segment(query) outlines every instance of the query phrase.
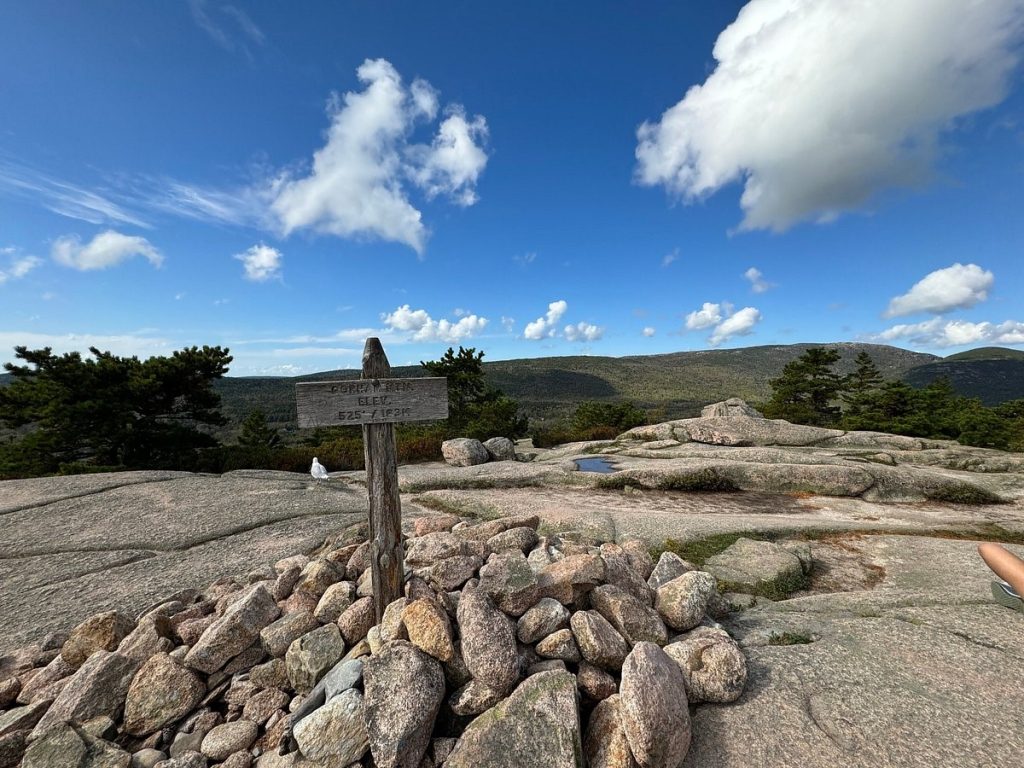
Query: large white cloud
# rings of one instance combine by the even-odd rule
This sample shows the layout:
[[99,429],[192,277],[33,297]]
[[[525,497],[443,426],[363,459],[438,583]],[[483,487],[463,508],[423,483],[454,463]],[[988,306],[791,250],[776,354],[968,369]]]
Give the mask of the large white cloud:
[[751,334],[754,327],[761,319],[761,314],[758,309],[751,307],[746,307],[737,311],[721,322],[714,330],[709,338],[709,344],[716,347],[736,336],[743,336]]
[[436,342],[457,343],[481,333],[488,323],[488,319],[474,314],[465,314],[454,322],[444,319],[434,320],[425,309],[414,310],[406,303],[390,313],[381,314],[381,318],[386,326],[391,330],[411,333],[411,340],[419,342]]
[[705,302],[700,309],[689,313],[686,317],[685,324],[686,329],[691,331],[696,330],[713,329],[707,341],[712,346],[718,346],[736,336],[742,336],[751,334],[754,327],[762,318],[760,311],[752,307],[746,307],[737,311],[730,302],[717,303]]
[[744,183],[742,228],[782,230],[804,219],[827,220],[865,203],[881,188],[917,186],[929,179],[941,133],[953,126],[956,118],[996,104],[1005,97],[1018,56],[1016,44],[1024,27],[1024,2],[1014,0],[751,0],[718,38],[712,51],[718,66],[702,85],[694,86],[655,123],[645,123],[638,129],[637,180],[646,185],[660,185],[687,200],[700,199],[735,181]]
[[1015,345],[1024,344],[1024,322],[1008,320],[1000,323],[993,323],[988,321],[974,322],[959,320],[945,320],[941,318],[935,318],[921,323],[896,325],[876,335],[875,340],[888,342],[906,340],[917,346],[928,347],[951,347],[982,343],[990,344]]
[[550,303],[546,315],[527,324],[524,329],[524,338],[531,340],[539,340],[557,335],[557,325],[569,307],[565,300],[559,300]]
[[261,243],[251,247],[242,253],[236,254],[234,258],[241,261],[244,267],[244,275],[247,280],[258,282],[264,282],[282,277],[283,259],[282,253],[275,248]]
[[696,310],[687,314],[685,323],[688,330],[699,330],[711,327],[721,322],[723,309],[721,305],[717,303],[705,302],[700,310]]
[[487,136],[486,121],[480,115],[468,119],[460,106],[452,106],[431,145],[412,144],[409,138],[417,123],[436,119],[437,95],[427,82],[418,79],[407,89],[396,69],[385,59],[366,60],[356,72],[365,90],[347,93],[332,102],[326,145],[315,152],[310,174],[299,177],[285,175],[277,180],[270,191],[271,205],[285,234],[302,229],[346,237],[371,236],[408,245],[421,254],[428,234],[420,211],[408,200],[408,184],[423,187],[428,195],[449,194],[460,204],[469,205],[476,201],[475,184],[488,159],[481,145]]
[[468,120],[462,107],[456,107],[439,127],[437,135],[430,147],[423,147],[411,154],[420,158],[421,166],[414,171],[414,179],[432,198],[442,193],[450,195],[459,205],[468,206],[477,203],[476,184],[487,163],[488,156],[481,146],[486,142],[488,131],[485,119],[480,114]]
[[84,245],[76,234],[58,238],[53,244],[51,254],[54,260],[63,265],[84,271],[109,268],[136,256],[145,257],[154,267],[159,267],[163,261],[163,256],[147,239],[140,236],[128,236],[110,229],[95,236],[92,240]]
[[957,263],[952,266],[934,271],[920,280],[906,293],[892,299],[884,316],[891,317],[902,316],[924,312],[940,314],[956,309],[969,308],[987,299],[988,293],[994,282],[994,274],[975,264],[964,265]]

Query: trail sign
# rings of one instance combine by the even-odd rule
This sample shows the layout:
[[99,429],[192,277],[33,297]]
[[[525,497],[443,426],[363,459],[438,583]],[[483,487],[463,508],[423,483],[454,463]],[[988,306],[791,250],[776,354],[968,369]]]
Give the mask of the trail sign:
[[447,378],[443,377],[392,379],[390,365],[378,338],[368,338],[364,347],[361,378],[357,380],[302,383],[295,385],[299,427],[362,425],[369,506],[369,531],[371,551],[371,573],[376,619],[379,624],[387,604],[402,596],[404,554],[401,542],[401,519],[394,423],[445,419],[448,415]]
[[368,379],[364,373],[363,378],[356,380],[299,383],[295,386],[299,427],[314,427],[440,420],[448,417],[447,381],[446,377],[405,378],[401,379],[379,378]]

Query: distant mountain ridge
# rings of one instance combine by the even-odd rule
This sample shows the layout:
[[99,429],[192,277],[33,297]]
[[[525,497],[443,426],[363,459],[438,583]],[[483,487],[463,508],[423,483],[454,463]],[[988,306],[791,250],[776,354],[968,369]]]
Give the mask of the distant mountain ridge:
[[[841,373],[852,372],[856,355],[865,350],[888,379],[901,379],[915,386],[924,386],[941,376],[948,376],[957,392],[981,399],[987,406],[1024,397],[1024,351],[992,347],[971,350],[944,358],[885,345],[843,342],[824,344],[805,343],[621,357],[579,356],[532,358],[487,362],[483,365],[491,383],[519,401],[527,414],[536,421],[555,421],[568,417],[577,403],[588,400],[630,400],[663,419],[695,416],[703,405],[736,396],[754,402],[767,399],[771,390],[768,382],[808,348],[821,346],[838,350],[842,358],[836,368]],[[252,409],[261,408],[272,424],[292,430],[295,425],[294,384],[300,381],[358,378],[359,370],[343,369],[295,377],[227,377],[216,383],[223,400],[223,412],[232,420],[231,432]],[[395,377],[422,376],[424,370],[419,365],[394,368]],[[7,383],[7,374],[0,376],[0,385]]]
[[[576,404],[588,400],[631,400],[640,407],[655,411],[658,418],[679,418],[698,414],[703,405],[736,396],[755,402],[770,396],[769,380],[779,375],[785,364],[797,358],[808,348],[822,346],[837,349],[842,357],[836,369],[843,373],[852,372],[857,354],[867,350],[887,378],[902,378],[911,368],[942,359],[936,356],[883,345],[847,342],[827,344],[808,343],[620,357],[578,356],[532,358],[487,362],[483,366],[490,382],[520,402],[525,412],[535,421],[557,421],[570,415]],[[294,385],[298,381],[358,378],[359,371],[348,369],[324,372],[293,378],[229,377],[218,382],[226,414],[236,423],[255,407],[263,409],[271,422],[281,426],[294,426]],[[420,366],[394,368],[395,377],[424,375]]]

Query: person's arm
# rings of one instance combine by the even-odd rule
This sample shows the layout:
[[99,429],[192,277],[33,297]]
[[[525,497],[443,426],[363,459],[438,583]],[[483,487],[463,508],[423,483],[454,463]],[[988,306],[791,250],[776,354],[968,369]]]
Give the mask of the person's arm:
[[1000,545],[986,542],[978,545],[978,551],[983,560],[994,573],[1010,585],[1018,595],[1024,597],[1024,561]]

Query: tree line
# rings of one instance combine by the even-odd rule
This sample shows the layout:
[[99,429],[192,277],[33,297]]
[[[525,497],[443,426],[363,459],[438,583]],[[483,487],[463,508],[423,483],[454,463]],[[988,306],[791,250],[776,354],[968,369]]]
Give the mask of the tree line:
[[[244,467],[306,471],[315,453],[332,469],[353,469],[362,467],[361,431],[357,426],[310,430],[291,443],[267,423],[266,414],[255,408],[242,422],[236,443],[224,445],[213,434],[213,429],[227,424],[214,383],[228,372],[233,357],[222,347],[192,347],[144,360],[89,348],[91,357],[75,352],[56,355],[51,348],[31,350],[22,345],[14,349],[17,362],[4,365],[13,381],[0,389],[0,478],[131,469],[166,469],[221,472]],[[440,442],[454,436],[518,438],[526,434],[527,422],[516,402],[487,383],[482,368],[483,352],[460,347],[458,353],[450,348],[439,360],[420,363],[429,375],[449,377],[450,418],[442,423],[397,426],[397,445],[400,461],[440,459]]]
[[[342,427],[308,430],[290,440],[268,424],[265,414],[256,408],[242,421],[236,442],[222,445],[211,432],[226,424],[213,383],[228,372],[232,358],[227,348],[191,347],[142,361],[90,348],[91,358],[74,352],[56,356],[50,348],[32,350],[20,345],[14,351],[21,364],[5,364],[13,382],[0,389],[0,478],[27,477],[52,474],[131,469],[167,469],[218,472],[251,467],[305,472],[315,454],[331,469],[360,469],[364,455],[359,427]],[[780,376],[771,381],[772,397],[760,407],[766,416],[802,424],[956,440],[967,445],[1024,451],[1024,399],[987,408],[979,400],[958,395],[943,378],[920,390],[898,381],[886,381],[868,353],[859,353],[854,373],[843,377],[833,370],[841,355],[827,348],[812,348],[785,366]],[[438,360],[420,362],[427,375],[448,377],[450,416],[445,422],[397,425],[396,434],[400,462],[439,460],[441,442],[451,437],[523,437],[530,431],[537,447],[583,440],[611,439],[632,427],[647,423],[650,415],[628,402],[583,402],[559,424],[530,427],[517,402],[488,383],[483,368],[484,352],[462,347],[449,350]]]
[[956,393],[948,379],[940,378],[923,388],[914,388],[903,382],[885,379],[869,354],[862,351],[856,358],[854,372],[846,376],[836,373],[833,367],[841,357],[837,351],[824,348],[811,348],[795,360],[787,364],[779,377],[771,380],[772,396],[761,408],[766,417],[784,419],[794,423],[851,430],[871,430],[924,438],[956,440],[965,445],[1019,451],[1024,450],[1024,400],[1015,400],[992,407],[985,407],[979,399],[965,397]]

